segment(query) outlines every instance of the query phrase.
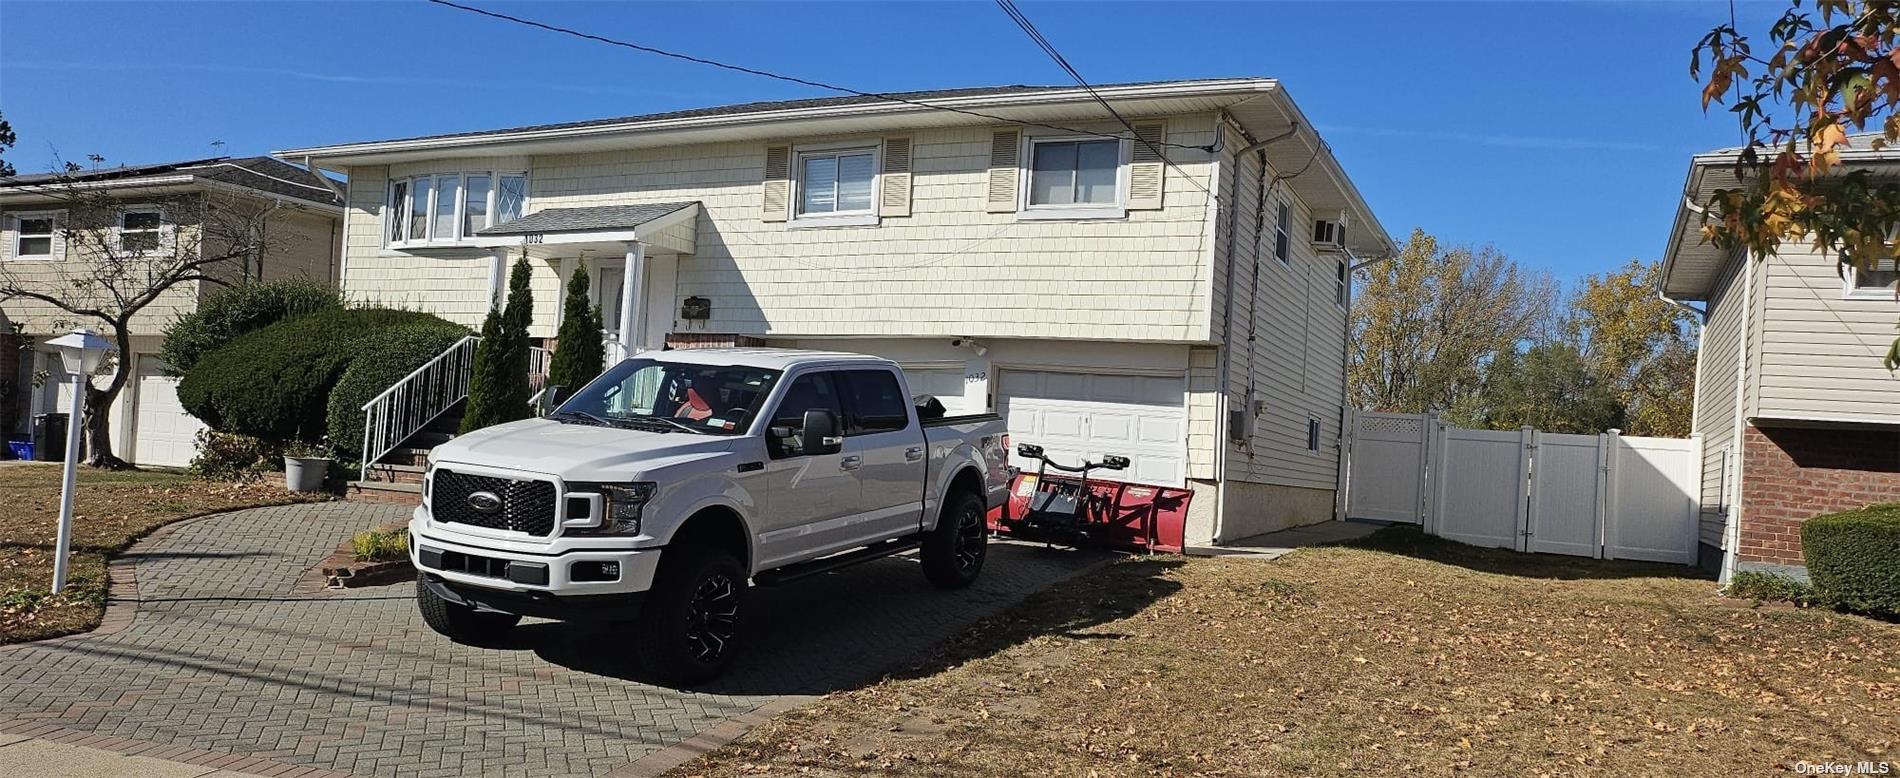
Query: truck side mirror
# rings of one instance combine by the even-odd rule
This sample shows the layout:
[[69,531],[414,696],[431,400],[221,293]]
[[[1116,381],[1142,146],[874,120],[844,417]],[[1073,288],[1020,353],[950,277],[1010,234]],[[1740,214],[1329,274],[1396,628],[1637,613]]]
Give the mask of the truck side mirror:
[[842,438],[839,433],[839,422],[835,413],[828,409],[814,408],[805,410],[802,421],[802,428],[798,433],[801,451],[804,455],[816,455],[836,453],[842,449]]
[[539,415],[544,416],[563,403],[569,394],[565,386],[556,385],[547,387],[541,395],[540,406],[537,410]]

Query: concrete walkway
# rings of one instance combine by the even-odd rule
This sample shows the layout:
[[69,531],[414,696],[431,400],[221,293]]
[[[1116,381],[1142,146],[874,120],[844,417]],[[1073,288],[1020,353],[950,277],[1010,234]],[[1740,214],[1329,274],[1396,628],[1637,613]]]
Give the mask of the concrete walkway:
[[1370,535],[1388,525],[1382,522],[1349,520],[1323,522],[1249,537],[1215,547],[1190,547],[1187,554],[1201,556],[1242,556],[1264,559],[1275,559],[1301,547],[1338,544]]
[[69,744],[40,738],[0,734],[0,763],[10,775],[35,776],[41,778],[243,778],[254,774],[143,756],[133,756],[122,752]]
[[942,592],[926,584],[913,558],[897,557],[754,593],[750,644],[729,675],[706,687],[685,689],[650,684],[627,659],[626,634],[590,626],[527,621],[502,646],[479,648],[451,643],[428,630],[415,614],[412,584],[329,592],[309,589],[304,573],[352,532],[405,519],[406,507],[338,502],[240,511],[174,525],[137,544],[115,567],[133,571],[135,586],[114,585],[114,599],[137,608],[113,631],[0,648],[0,731],[21,739],[0,751],[0,766],[41,756],[60,764],[98,758],[97,750],[187,764],[174,773],[162,762],[139,762],[136,774],[206,775],[205,768],[283,775],[463,776],[467,775],[550,776],[655,773],[767,716],[821,694],[854,687],[926,654],[932,646],[1034,592],[1110,558],[1109,554],[1003,544],[993,547],[982,579],[967,591]]

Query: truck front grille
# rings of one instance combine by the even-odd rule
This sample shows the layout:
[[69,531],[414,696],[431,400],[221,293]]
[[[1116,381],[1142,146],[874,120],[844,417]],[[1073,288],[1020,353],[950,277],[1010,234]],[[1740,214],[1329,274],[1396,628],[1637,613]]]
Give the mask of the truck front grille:
[[[545,537],[552,533],[556,519],[556,491],[552,482],[539,480],[521,480],[468,474],[437,468],[431,488],[431,515],[436,521],[518,532]],[[470,500],[471,496],[484,491],[499,498],[499,506],[491,511],[479,510],[477,505],[481,500]]]

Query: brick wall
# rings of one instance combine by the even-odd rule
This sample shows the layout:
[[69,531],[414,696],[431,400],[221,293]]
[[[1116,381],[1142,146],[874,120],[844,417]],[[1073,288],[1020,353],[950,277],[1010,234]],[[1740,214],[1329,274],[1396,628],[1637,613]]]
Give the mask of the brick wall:
[[1824,428],[1760,427],[1749,425],[1745,432],[1742,484],[1742,522],[1738,552],[1739,560],[1801,565],[1800,524],[1813,516],[1884,502],[1900,502],[1900,427]]
[[753,336],[715,333],[669,333],[666,337],[665,343],[668,348],[677,349],[704,348],[758,347],[764,346],[764,340]]

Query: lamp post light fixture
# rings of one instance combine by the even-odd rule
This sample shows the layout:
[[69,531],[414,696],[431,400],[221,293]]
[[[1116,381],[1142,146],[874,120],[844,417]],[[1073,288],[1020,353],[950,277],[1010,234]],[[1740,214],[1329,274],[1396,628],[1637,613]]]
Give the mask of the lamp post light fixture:
[[73,377],[72,401],[68,424],[52,592],[56,595],[66,587],[70,552],[77,463],[81,437],[86,392],[91,374],[97,370],[107,354],[117,347],[90,328],[77,328],[66,335],[47,341],[47,345],[58,347],[66,372]]

